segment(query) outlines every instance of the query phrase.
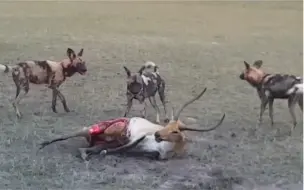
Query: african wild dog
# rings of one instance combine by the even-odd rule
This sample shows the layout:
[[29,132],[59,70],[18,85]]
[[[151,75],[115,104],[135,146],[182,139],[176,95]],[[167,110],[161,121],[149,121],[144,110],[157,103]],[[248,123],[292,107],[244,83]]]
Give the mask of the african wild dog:
[[[158,71],[158,66],[154,63],[149,61],[144,64],[137,73],[131,74],[131,72],[128,68],[124,66],[125,71],[127,75],[127,90],[126,94],[127,98],[127,104],[125,112],[124,117],[126,117],[130,110],[132,106],[133,99],[137,99],[141,104],[144,103],[144,108],[142,112],[142,117],[146,118],[146,106],[145,99],[148,98],[151,104],[156,112],[156,123],[160,123],[159,113],[160,111],[155,98],[156,92],[158,92],[161,101],[164,107],[164,111],[166,116],[165,122],[168,122],[166,105],[165,98],[165,82],[160,75]],[[151,71],[143,71],[146,69],[154,69]]]
[[291,128],[291,132],[295,127],[297,123],[296,118],[294,111],[296,103],[298,103],[299,107],[303,111],[303,77],[297,77],[293,75],[281,74],[268,74],[264,72],[261,68],[262,64],[263,64],[262,60],[257,60],[251,66],[244,60],[245,67],[245,71],[240,74],[240,79],[245,80],[251,85],[256,88],[261,101],[259,120],[259,126],[262,122],[262,116],[268,103],[269,103],[269,116],[271,121],[271,125],[275,124],[274,123],[273,118],[273,105],[274,99],[288,99],[288,105],[289,109],[293,122],[293,127]]
[[[14,82],[16,86],[16,95],[14,100],[12,103],[16,114],[18,118],[21,118],[21,114],[18,108],[18,104],[22,98],[24,98],[30,89],[29,84],[31,83],[39,85],[42,84],[47,84],[48,89],[49,88],[53,90],[52,99],[52,108],[53,112],[57,113],[56,108],[57,95],[61,101],[66,112],[70,111],[66,103],[64,95],[59,91],[59,87],[66,79],[66,77],[70,77],[77,72],[81,74],[81,75],[85,74],[87,70],[85,62],[81,58],[83,54],[83,49],[76,55],[72,49],[68,48],[67,53],[68,58],[58,62],[48,60],[40,61],[29,61],[19,62],[16,66],[11,66],[0,64],[0,69],[7,73],[11,71]],[[22,89],[25,93],[20,93]]]

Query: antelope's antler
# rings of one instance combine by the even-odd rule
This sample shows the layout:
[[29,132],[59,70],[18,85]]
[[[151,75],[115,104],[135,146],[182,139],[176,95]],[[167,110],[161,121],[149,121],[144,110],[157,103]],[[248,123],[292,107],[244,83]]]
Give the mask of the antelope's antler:
[[199,94],[198,95],[187,102],[176,112],[176,116],[175,114],[173,120],[176,121],[177,121],[180,115],[184,108],[191,104],[192,103],[197,100],[204,94],[207,89],[208,88],[204,88],[204,90]]

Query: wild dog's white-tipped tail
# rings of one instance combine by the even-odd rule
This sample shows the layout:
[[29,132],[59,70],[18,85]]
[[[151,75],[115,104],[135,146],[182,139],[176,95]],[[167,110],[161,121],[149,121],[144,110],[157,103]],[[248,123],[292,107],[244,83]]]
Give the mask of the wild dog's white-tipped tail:
[[155,72],[158,72],[158,67],[155,63],[151,61],[147,61],[144,66],[146,66],[144,67],[148,69],[153,68],[154,73]]
[[0,70],[4,72],[4,73],[8,73],[12,68],[9,66],[2,64],[0,64]]
[[287,92],[288,95],[295,94],[299,94],[299,95],[303,94],[303,83],[297,83],[299,84],[295,84],[292,88],[290,88]]

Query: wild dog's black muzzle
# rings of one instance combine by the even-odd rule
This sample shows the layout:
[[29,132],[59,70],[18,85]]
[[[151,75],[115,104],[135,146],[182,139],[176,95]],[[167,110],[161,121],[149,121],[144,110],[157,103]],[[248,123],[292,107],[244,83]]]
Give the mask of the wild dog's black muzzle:
[[77,65],[77,71],[81,74],[85,74],[87,72],[87,68],[85,64],[86,63],[80,63],[78,64]]
[[144,99],[143,92],[143,87],[141,83],[134,82],[130,84],[127,87],[128,93],[134,97],[132,98],[135,98],[139,100],[140,101],[142,101]]
[[246,79],[245,78],[245,77],[244,73],[243,73],[239,75],[239,78],[242,80]]

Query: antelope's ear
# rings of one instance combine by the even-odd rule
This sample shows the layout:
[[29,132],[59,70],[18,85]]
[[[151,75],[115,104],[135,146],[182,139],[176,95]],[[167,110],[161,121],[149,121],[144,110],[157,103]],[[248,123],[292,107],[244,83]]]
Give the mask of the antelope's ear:
[[245,61],[244,62],[244,63],[246,70],[250,69],[250,64]]
[[178,126],[181,127],[186,127],[186,126],[182,121],[178,120],[177,123],[178,121]]
[[262,60],[256,60],[253,65],[254,67],[258,68],[258,69],[262,66],[263,62]]
[[75,55],[74,49],[73,51],[71,48],[68,48],[67,51],[67,56],[72,60],[76,57],[76,53]]
[[78,55],[80,58],[83,54],[83,51],[84,49],[83,48],[79,51]]
[[131,76],[131,72],[130,71],[127,67],[123,66],[126,73],[129,78]]

